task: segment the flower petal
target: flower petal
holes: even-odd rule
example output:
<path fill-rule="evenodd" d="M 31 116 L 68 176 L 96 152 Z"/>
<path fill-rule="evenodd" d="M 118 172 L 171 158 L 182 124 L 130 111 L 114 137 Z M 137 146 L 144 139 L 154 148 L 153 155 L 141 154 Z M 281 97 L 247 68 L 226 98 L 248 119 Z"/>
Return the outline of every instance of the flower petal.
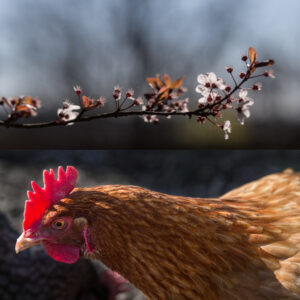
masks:
<path fill-rule="evenodd" d="M 197 80 L 201 85 L 205 85 L 205 84 L 208 80 L 206 75 L 202 74 L 199 74 L 197 78 Z"/>
<path fill-rule="evenodd" d="M 217 77 L 215 73 L 214 72 L 210 72 L 209 74 L 208 72 L 208 78 L 211 83 L 213 83 L 217 81 Z"/>
<path fill-rule="evenodd" d="M 245 89 L 241 89 L 239 93 L 239 97 L 243 99 L 247 96 L 248 91 Z"/>

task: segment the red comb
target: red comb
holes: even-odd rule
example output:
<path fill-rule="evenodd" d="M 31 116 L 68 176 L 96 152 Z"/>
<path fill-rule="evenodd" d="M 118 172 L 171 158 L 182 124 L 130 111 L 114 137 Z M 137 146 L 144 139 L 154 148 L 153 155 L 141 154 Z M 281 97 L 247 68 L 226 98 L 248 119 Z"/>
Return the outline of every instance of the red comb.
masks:
<path fill-rule="evenodd" d="M 52 205 L 68 195 L 72 191 L 75 186 L 78 174 L 77 170 L 73 166 L 68 166 L 65 172 L 61 166 L 58 169 L 58 177 L 57 181 L 51 168 L 50 171 L 44 170 L 43 175 L 44 184 L 44 188 L 39 187 L 36 182 L 32 181 L 31 183 L 33 191 L 28 191 L 28 196 L 29 200 L 25 201 L 25 205 L 23 227 L 24 231 L 28 229 L 36 222 L 41 219 L 46 210 Z"/>

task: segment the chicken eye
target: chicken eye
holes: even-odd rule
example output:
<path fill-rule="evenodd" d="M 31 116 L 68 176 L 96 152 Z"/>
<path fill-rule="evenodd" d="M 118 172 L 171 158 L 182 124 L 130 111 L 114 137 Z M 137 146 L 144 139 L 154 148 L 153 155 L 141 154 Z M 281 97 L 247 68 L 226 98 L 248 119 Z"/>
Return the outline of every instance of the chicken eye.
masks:
<path fill-rule="evenodd" d="M 64 228 L 66 224 L 64 220 L 60 219 L 58 220 L 57 220 L 53 223 L 53 227 L 57 229 L 62 229 Z"/>

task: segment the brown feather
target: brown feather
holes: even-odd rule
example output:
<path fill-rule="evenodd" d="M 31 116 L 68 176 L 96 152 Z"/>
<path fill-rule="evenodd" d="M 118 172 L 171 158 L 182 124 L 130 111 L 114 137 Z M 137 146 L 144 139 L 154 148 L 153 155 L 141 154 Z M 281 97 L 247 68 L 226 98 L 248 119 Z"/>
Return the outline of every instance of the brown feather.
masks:
<path fill-rule="evenodd" d="M 62 200 L 56 205 L 56 213 L 87 218 L 93 242 L 98 250 L 89 256 L 100 260 L 112 269 L 118 272 L 143 291 L 151 299 L 300 299 L 300 174 L 287 171 L 283 173 L 274 174 L 245 185 L 226 194 L 218 199 L 203 199 L 168 195 L 133 186 L 112 185 L 89 188 L 76 188 L 69 197 Z"/>

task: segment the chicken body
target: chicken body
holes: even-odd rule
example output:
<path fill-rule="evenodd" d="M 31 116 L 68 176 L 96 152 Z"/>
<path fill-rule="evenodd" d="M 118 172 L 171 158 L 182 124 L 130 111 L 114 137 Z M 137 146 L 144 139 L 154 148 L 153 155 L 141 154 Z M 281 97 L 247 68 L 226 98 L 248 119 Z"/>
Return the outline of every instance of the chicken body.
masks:
<path fill-rule="evenodd" d="M 300 175 L 291 171 L 268 176 L 234 190 L 217 199 L 194 198 L 168 195 L 133 186 L 112 185 L 89 188 L 76 188 L 65 198 L 56 203 L 45 214 L 42 221 L 46 224 L 52 218 L 70 217 L 74 219 L 84 217 L 87 221 L 90 234 L 89 242 L 94 248 L 90 251 L 74 231 L 68 238 L 68 243 L 81 245 L 81 255 L 101 260 L 105 264 L 122 275 L 144 292 L 149 299 L 300 299 Z M 55 242 L 60 243 L 67 242 L 65 236 Z"/>

